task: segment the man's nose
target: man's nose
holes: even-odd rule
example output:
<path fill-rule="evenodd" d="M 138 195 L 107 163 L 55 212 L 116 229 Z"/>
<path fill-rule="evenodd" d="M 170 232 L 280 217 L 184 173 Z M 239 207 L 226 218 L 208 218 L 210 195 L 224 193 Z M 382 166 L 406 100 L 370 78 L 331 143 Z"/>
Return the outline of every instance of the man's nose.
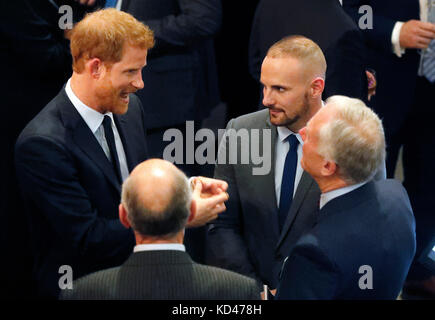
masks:
<path fill-rule="evenodd" d="M 274 104 L 274 102 L 271 90 L 264 88 L 263 91 L 263 105 L 266 106 L 270 106 Z"/>
<path fill-rule="evenodd" d="M 142 74 L 140 71 L 138 75 L 136 78 L 132 83 L 133 86 L 138 89 L 138 90 L 143 88 L 144 87 L 144 83 L 142 78 Z"/>

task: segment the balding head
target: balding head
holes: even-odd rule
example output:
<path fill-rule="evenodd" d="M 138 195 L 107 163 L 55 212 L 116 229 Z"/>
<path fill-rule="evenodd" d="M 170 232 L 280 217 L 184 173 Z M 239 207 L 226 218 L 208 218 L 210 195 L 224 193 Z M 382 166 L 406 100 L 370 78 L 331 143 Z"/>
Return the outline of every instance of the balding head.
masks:
<path fill-rule="evenodd" d="M 125 181 L 122 190 L 122 205 L 126 211 L 128 219 L 133 229 L 138 233 L 144 236 L 148 236 L 166 238 L 170 238 L 179 232 L 184 229 L 186 223 L 190 213 L 191 199 L 191 190 L 186 176 L 172 164 L 167 161 L 156 159 L 152 159 L 139 164 Z"/>

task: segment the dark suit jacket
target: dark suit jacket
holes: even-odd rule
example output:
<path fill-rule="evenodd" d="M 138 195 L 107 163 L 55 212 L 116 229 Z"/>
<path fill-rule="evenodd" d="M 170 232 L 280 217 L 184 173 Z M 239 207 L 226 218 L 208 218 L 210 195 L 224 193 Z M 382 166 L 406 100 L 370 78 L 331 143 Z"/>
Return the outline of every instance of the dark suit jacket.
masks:
<path fill-rule="evenodd" d="M 130 257 L 122 266 L 97 272 L 75 281 L 72 290 L 63 290 L 62 299 L 84 300 L 101 299 L 149 299 L 172 300 L 241 300 L 260 299 L 260 294 L 253 279 L 229 271 L 195 263 L 187 253 L 179 251 L 148 251 L 133 253 Z"/>
<path fill-rule="evenodd" d="M 367 47 L 367 66 L 375 70 L 378 84 L 376 94 L 370 102 L 370 106 L 375 110 L 383 121 L 388 141 L 388 136 L 396 134 L 409 114 L 410 108 L 413 100 L 419 62 L 419 56 L 416 49 L 407 49 L 404 55 L 400 58 L 393 53 L 391 37 L 394 26 L 397 21 L 405 22 L 411 19 L 419 19 L 419 0 L 343 0 L 343 8 L 357 23 L 362 16 L 358 11 L 361 6 L 368 5 L 373 9 L 373 29 L 367 29 L 363 30 L 364 39 Z"/>
<path fill-rule="evenodd" d="M 264 163 L 270 163 L 270 172 L 265 175 L 253 175 L 252 169 L 260 166 L 251 162 L 247 164 L 229 164 L 228 160 L 226 164 L 218 163 L 215 170 L 215 177 L 227 181 L 229 185 L 228 189 L 229 199 L 226 204 L 227 208 L 209 227 L 207 246 L 207 263 L 235 271 L 257 279 L 259 283 L 266 284 L 272 288 L 276 288 L 280 267 L 292 244 L 296 242 L 302 234 L 314 224 L 317 211 L 320 192 L 316 183 L 306 172 L 303 173 L 291 207 L 281 234 L 278 225 L 278 210 L 275 191 L 275 145 L 277 137 L 277 128 L 270 123 L 268 110 L 263 110 L 231 120 L 228 124 L 227 129 L 260 129 L 260 155 L 263 151 L 263 144 L 267 144 L 270 149 L 265 149 L 264 155 Z M 219 154 L 229 150 L 227 137 L 220 145 Z M 270 140 L 262 141 L 263 129 L 270 130 Z M 242 150 L 239 142 L 236 149 L 240 158 Z"/>
<path fill-rule="evenodd" d="M 38 286 L 38 294 L 43 297 L 56 297 L 58 292 L 59 269 L 60 265 L 71 265 L 75 278 L 94 271 L 121 264 L 129 256 L 134 244 L 133 233 L 122 226 L 118 218 L 118 210 L 121 188 L 112 166 L 92 132 L 72 104 L 63 90 L 28 124 L 19 137 L 16 146 L 15 162 L 20 186 L 29 214 L 34 260 L 34 273 Z M 130 171 L 139 163 L 146 159 L 146 146 L 143 111 L 139 99 L 131 94 L 128 112 L 121 116 L 114 115 L 115 122 L 121 137 Z"/>
<path fill-rule="evenodd" d="M 341 7 L 338 0 L 314 0 L 296 1 L 274 0 L 262 0 L 258 5 L 252 28 L 249 53 L 250 72 L 255 79 L 260 80 L 261 64 L 270 46 L 284 37 L 292 35 L 302 35 L 308 37 L 319 45 L 325 55 L 327 66 L 325 89 L 323 93 L 323 100 L 333 95 L 339 94 L 357 98 L 367 101 L 367 81 L 364 60 L 365 50 L 361 33 L 356 25 L 346 14 Z"/>
<path fill-rule="evenodd" d="M 384 180 L 376 182 L 370 182 L 351 192 L 330 201 L 319 211 L 317 225 L 299 240 L 284 263 L 277 294 L 277 299 L 396 299 L 402 287 L 415 252 L 415 222 L 407 194 L 401 183 L 395 180 Z M 359 270 L 361 266 L 371 266 L 372 289 L 361 289 L 359 284 L 369 284 L 370 271 Z"/>
<path fill-rule="evenodd" d="M 150 27 L 153 31 L 156 39 L 156 46 L 149 51 L 147 67 L 143 69 L 142 75 L 145 87 L 136 93 L 142 101 L 147 118 L 147 128 L 159 128 L 181 124 L 188 120 L 200 120 L 206 117 L 212 108 L 219 103 L 219 96 L 213 44 L 213 37 L 221 26 L 221 5 L 220 0 L 146 0 L 136 1 L 124 0 L 122 4 L 122 10 L 130 13 Z"/>

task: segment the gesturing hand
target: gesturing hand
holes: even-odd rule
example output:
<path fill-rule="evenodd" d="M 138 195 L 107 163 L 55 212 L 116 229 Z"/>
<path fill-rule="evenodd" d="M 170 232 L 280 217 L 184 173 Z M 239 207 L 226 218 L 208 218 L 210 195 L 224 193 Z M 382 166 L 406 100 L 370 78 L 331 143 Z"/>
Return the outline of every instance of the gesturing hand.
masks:
<path fill-rule="evenodd" d="M 400 42 L 400 46 L 403 48 L 412 48 L 423 49 L 427 48 L 431 40 L 435 38 L 435 24 L 421 21 L 417 20 L 410 20 L 405 23 L 402 27 L 399 38 Z"/>
<path fill-rule="evenodd" d="M 194 186 L 193 193 L 193 198 L 196 203 L 196 213 L 193 219 L 187 225 L 187 227 L 199 227 L 217 218 L 218 214 L 226 210 L 224 202 L 228 200 L 229 196 L 226 192 L 228 186 L 225 181 L 202 177 L 197 177 L 192 180 L 192 185 Z"/>

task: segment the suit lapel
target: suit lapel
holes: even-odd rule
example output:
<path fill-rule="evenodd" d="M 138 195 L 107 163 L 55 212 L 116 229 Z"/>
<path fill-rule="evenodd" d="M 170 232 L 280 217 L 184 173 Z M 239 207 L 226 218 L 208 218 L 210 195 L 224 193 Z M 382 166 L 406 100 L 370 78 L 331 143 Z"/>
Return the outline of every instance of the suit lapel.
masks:
<path fill-rule="evenodd" d="M 276 127 L 270 123 L 269 112 L 266 122 L 266 129 L 271 129 L 271 152 L 270 159 L 265 159 L 265 161 L 270 161 L 271 165 L 271 169 L 270 174 L 265 174 L 267 175 L 260 176 L 259 184 L 263 190 L 267 193 L 264 198 L 269 200 L 267 201 L 271 203 L 272 207 L 273 205 L 273 209 L 277 214 L 278 210 L 275 182 L 275 160 L 276 156 L 275 153 L 275 149 L 277 137 L 277 131 Z M 260 139 L 260 150 L 263 150 L 263 139 Z M 278 216 L 276 215 L 275 219 L 277 224 L 276 225 L 279 231 L 278 224 Z"/>
<path fill-rule="evenodd" d="M 100 145 L 95 137 L 89 128 L 83 120 L 76 128 L 73 133 L 75 142 L 101 170 L 114 187 L 120 192 L 121 191 L 119 183 L 112 165 L 106 156 Z"/>
<path fill-rule="evenodd" d="M 130 173 L 134 168 L 135 164 L 133 160 L 133 155 L 131 149 L 128 144 L 127 141 L 129 141 L 128 136 L 128 127 L 126 123 L 126 115 L 114 115 L 114 120 L 118 130 L 123 146 L 127 162 L 128 170 Z"/>
<path fill-rule="evenodd" d="M 258 207 L 265 208 L 260 211 L 271 214 L 267 219 L 272 227 L 271 232 L 274 238 L 279 236 L 278 207 L 276 199 L 275 176 L 275 148 L 277 137 L 277 131 L 276 127 L 270 123 L 269 114 L 268 115 L 266 120 L 265 129 L 271 129 L 271 151 L 269 156 L 266 152 L 264 161 L 270 161 L 271 166 L 269 174 L 261 175 L 256 176 L 254 180 L 255 182 L 256 189 L 262 191 L 257 200 L 261 205 Z M 263 150 L 263 143 L 270 143 L 267 141 L 260 140 L 260 150 Z"/>
<path fill-rule="evenodd" d="M 303 201 L 305 198 L 313 183 L 315 183 L 311 176 L 305 171 L 304 171 L 302 175 L 299 183 L 293 200 L 283 228 L 282 232 L 280 236 L 280 240 L 278 242 L 277 247 L 279 247 L 289 230 L 295 219 Z"/>
<path fill-rule="evenodd" d="M 121 191 L 119 183 L 112 165 L 106 156 L 103 150 L 92 132 L 70 101 L 65 92 L 66 91 L 62 91 L 65 102 L 62 106 L 61 113 L 62 120 L 66 127 L 70 129 L 75 143 L 101 170 L 109 181 L 119 193 Z"/>

